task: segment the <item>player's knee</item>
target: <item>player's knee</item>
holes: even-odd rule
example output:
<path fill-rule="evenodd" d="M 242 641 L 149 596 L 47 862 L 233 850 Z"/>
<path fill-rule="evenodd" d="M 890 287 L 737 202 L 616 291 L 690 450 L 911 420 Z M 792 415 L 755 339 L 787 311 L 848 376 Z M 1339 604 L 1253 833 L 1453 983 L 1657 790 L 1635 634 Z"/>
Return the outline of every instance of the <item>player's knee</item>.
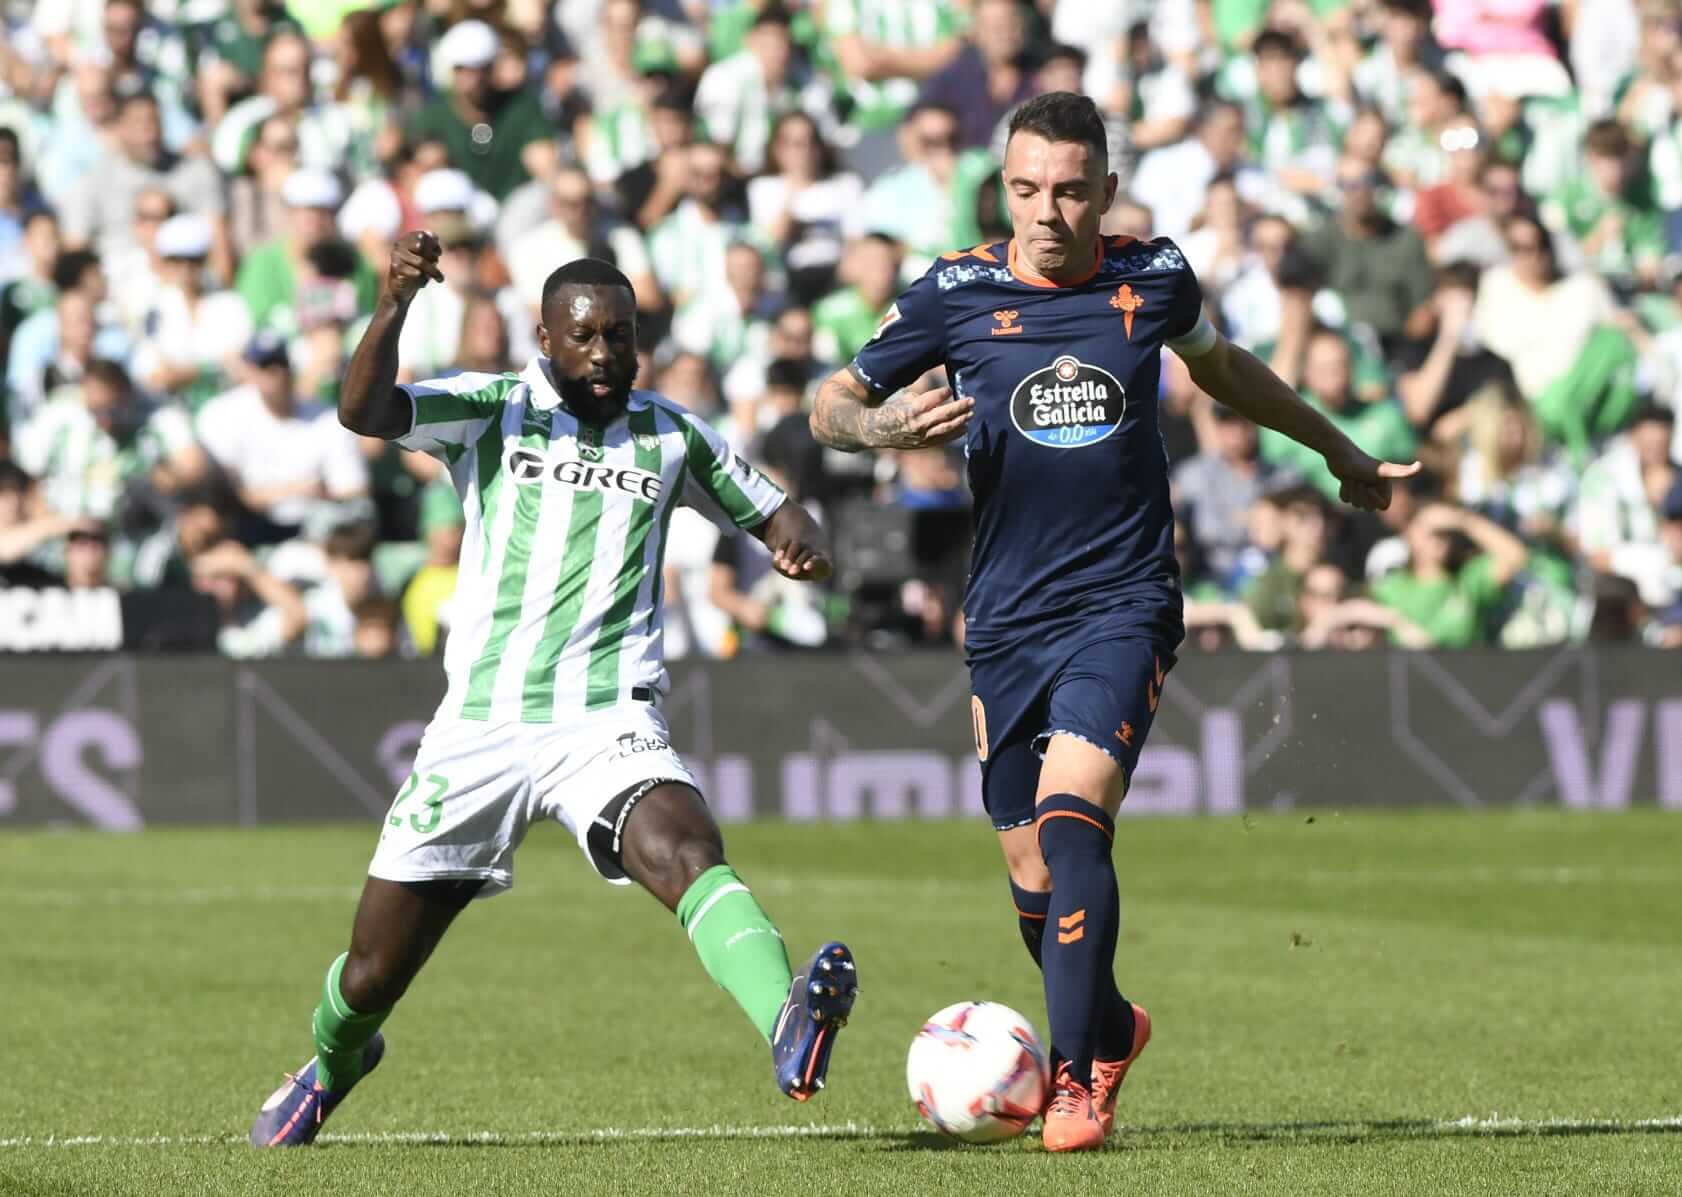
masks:
<path fill-rule="evenodd" d="M 628 875 L 671 906 L 704 871 L 724 863 L 723 841 L 719 830 L 693 791 L 684 786 L 675 796 L 652 792 L 629 818 L 623 841 L 623 859 Z"/>
<path fill-rule="evenodd" d="M 1039 850 L 1054 880 L 1060 863 L 1072 859 L 1110 855 L 1114 836 L 1114 822 L 1101 806 L 1074 795 L 1058 794 L 1042 799 L 1037 808 L 1037 835 Z"/>
<path fill-rule="evenodd" d="M 387 1009 L 403 996 L 411 979 L 398 953 L 389 950 L 360 948 L 353 946 L 347 956 L 339 981 L 340 994 L 353 1011 L 370 1012 Z"/>
<path fill-rule="evenodd" d="M 1010 880 L 1018 887 L 1033 892 L 1045 892 L 1051 888 L 1051 876 L 1034 833 L 1032 825 L 999 834 Z"/>

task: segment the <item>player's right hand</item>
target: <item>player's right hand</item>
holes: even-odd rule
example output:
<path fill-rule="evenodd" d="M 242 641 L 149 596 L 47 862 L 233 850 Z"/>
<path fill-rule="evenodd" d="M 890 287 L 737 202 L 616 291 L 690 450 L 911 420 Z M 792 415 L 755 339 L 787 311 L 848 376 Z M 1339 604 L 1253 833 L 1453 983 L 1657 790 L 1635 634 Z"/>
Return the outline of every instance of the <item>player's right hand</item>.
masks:
<path fill-rule="evenodd" d="M 431 281 L 444 282 L 444 277 L 438 265 L 441 255 L 441 244 L 436 235 L 429 231 L 416 231 L 405 235 L 396 242 L 393 248 L 388 276 L 388 292 L 393 298 L 405 303 L 411 301 L 426 284 Z"/>
<path fill-rule="evenodd" d="M 882 405 L 879 424 L 883 440 L 882 448 L 917 449 L 943 444 L 962 436 L 973 414 L 974 398 L 967 396 L 954 397 L 950 387 L 942 386 L 920 393 L 903 392 Z"/>

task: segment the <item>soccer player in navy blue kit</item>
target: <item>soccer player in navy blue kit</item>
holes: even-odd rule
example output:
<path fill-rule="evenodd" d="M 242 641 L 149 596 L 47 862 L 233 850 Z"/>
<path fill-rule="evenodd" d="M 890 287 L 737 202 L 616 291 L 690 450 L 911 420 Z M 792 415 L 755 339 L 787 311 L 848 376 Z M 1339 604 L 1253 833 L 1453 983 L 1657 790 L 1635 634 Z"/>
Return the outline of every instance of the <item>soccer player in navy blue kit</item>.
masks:
<path fill-rule="evenodd" d="M 1151 1035 L 1148 1014 L 1121 996 L 1113 978 L 1120 902 L 1112 853 L 1115 819 L 1183 635 L 1182 597 L 1174 550 L 1166 452 L 1158 429 L 1157 398 L 1162 347 L 1180 355 L 1200 389 L 1237 412 L 1319 451 L 1342 484 L 1343 500 L 1366 510 L 1388 506 L 1391 482 L 1420 468 L 1375 461 L 1255 358 L 1226 341 L 1204 316 L 1198 281 L 1172 241 L 1100 236 L 1099 225 L 1118 188 L 1108 169 L 1104 125 L 1089 97 L 1058 91 L 1031 100 L 1012 118 L 1003 174 L 1013 238 L 945 255 L 899 297 L 854 362 L 825 381 L 810 420 L 818 440 L 836 449 L 915 448 L 962 439 L 975 506 L 975 543 L 964 606 L 975 737 L 987 810 L 1000 837 L 1024 940 L 1043 973 L 1056 1077 L 1043 1126 L 1050 1151 L 1097 1149 L 1113 1124 L 1116 1091 Z M 916 395 L 899 390 L 943 363 L 951 385 Z"/>

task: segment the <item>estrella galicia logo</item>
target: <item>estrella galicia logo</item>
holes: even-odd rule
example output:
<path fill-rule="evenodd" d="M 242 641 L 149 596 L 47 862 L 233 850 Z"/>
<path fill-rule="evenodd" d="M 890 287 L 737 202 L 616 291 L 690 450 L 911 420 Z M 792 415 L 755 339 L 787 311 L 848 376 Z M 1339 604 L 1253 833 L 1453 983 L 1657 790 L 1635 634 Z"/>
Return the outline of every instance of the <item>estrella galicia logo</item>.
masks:
<path fill-rule="evenodd" d="M 1035 443 L 1056 448 L 1083 447 L 1107 439 L 1119 425 L 1126 405 L 1125 390 L 1112 373 L 1067 354 L 1021 380 L 1013 393 L 1010 406 L 1012 420 L 1020 432 Z"/>
<path fill-rule="evenodd" d="M 626 494 L 649 503 L 659 502 L 664 483 L 658 473 L 630 467 L 588 463 L 568 458 L 552 460 L 541 452 L 516 446 L 507 453 L 503 463 L 508 477 L 519 485 L 540 485 L 547 479 L 574 489 Z"/>

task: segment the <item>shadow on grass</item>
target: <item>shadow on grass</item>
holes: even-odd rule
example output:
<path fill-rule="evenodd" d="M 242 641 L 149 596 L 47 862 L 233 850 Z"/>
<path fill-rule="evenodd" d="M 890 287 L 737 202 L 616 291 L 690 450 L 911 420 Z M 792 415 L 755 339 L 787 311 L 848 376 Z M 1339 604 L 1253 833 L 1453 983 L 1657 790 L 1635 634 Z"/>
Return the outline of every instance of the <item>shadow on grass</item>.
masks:
<path fill-rule="evenodd" d="M 1347 1145 L 1384 1144 L 1413 1140 L 1506 1139 L 1645 1134 L 1682 1136 L 1681 1118 L 1645 1120 L 1454 1120 L 1402 1119 L 1287 1121 L 1264 1123 L 1215 1122 L 1117 1128 L 1110 1149 L 1141 1151 L 1181 1149 L 1191 1143 L 1218 1143 L 1235 1147 L 1253 1146 L 1323 1144 Z M 880 1151 L 897 1152 L 948 1150 L 964 1146 L 929 1131 L 884 1133 L 874 1137 Z"/>

